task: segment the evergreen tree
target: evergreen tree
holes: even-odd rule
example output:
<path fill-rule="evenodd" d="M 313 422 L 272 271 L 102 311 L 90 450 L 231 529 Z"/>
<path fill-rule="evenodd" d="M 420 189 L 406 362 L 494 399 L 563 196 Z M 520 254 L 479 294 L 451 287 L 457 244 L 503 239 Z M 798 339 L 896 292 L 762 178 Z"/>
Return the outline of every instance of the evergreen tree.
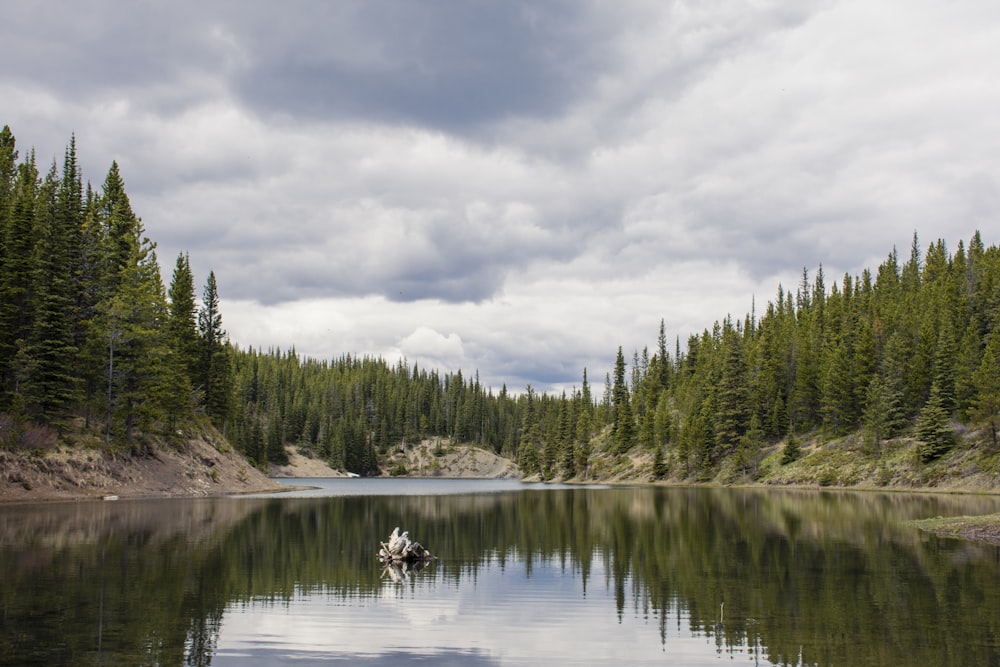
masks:
<path fill-rule="evenodd" d="M 955 365 L 955 404 L 960 419 L 965 419 L 970 417 L 976 391 L 974 376 L 980 365 L 982 353 L 978 329 L 974 320 L 970 319 L 960 342 Z"/>
<path fill-rule="evenodd" d="M 4 125 L 0 133 L 0 220 L 4 220 L 12 201 L 17 171 L 18 152 L 16 148 L 16 140 L 8 125 Z"/>
<path fill-rule="evenodd" d="M 919 414 L 916 425 L 916 436 L 920 442 L 919 451 L 921 459 L 925 463 L 933 460 L 944 454 L 952 445 L 954 436 L 948 425 L 948 414 L 944 407 L 940 392 L 935 382 L 931 388 L 929 399 Z"/>
<path fill-rule="evenodd" d="M 39 177 L 32 155 L 18 167 L 4 223 L 0 230 L 0 322 L 0 379 L 2 386 L 0 393 L 0 407 L 9 407 L 17 403 L 23 406 L 23 381 L 30 377 L 30 358 L 26 350 L 33 331 L 37 307 L 34 291 L 36 254 L 35 211 L 38 201 Z"/>
<path fill-rule="evenodd" d="M 142 228 L 139 224 L 133 231 L 131 255 L 120 269 L 116 293 L 101 304 L 108 357 L 108 417 L 122 426 L 125 441 L 133 441 L 135 428 L 148 429 L 165 416 L 165 407 L 176 390 L 169 372 L 170 352 L 161 326 L 166 316 L 167 307 L 153 243 L 142 235 Z"/>
<path fill-rule="evenodd" d="M 851 368 L 851 360 L 846 347 L 841 340 L 829 344 L 825 355 L 821 397 L 821 410 L 825 427 L 835 434 L 842 434 L 855 425 L 853 417 L 855 401 L 853 393 L 853 382 Z"/>
<path fill-rule="evenodd" d="M 669 443 L 673 421 L 671 413 L 670 398 L 668 392 L 662 392 L 658 398 L 653 420 L 653 431 L 652 438 L 653 446 L 661 449 Z"/>
<path fill-rule="evenodd" d="M 1000 329 L 996 329 L 991 336 L 988 344 L 983 354 L 981 362 L 973 377 L 973 383 L 976 392 L 973 402 L 972 416 L 979 421 L 986 423 L 990 429 L 992 445 L 995 450 L 998 446 L 998 429 L 1000 429 Z"/>
<path fill-rule="evenodd" d="M 660 445 L 656 445 L 654 451 L 654 458 L 652 466 L 652 476 L 654 480 L 660 480 L 666 478 L 669 473 L 669 469 L 664 452 L 664 448 Z"/>
<path fill-rule="evenodd" d="M 782 455 L 780 461 L 782 465 L 786 465 L 799 459 L 801 455 L 801 450 L 797 440 L 791 431 L 788 435 L 786 443 L 782 450 Z"/>
<path fill-rule="evenodd" d="M 669 388 L 670 384 L 670 373 L 672 366 L 669 359 L 666 345 L 665 324 L 663 319 L 661 319 L 658 338 L 657 356 L 659 360 L 658 369 L 658 383 L 660 390 L 665 390 Z"/>
<path fill-rule="evenodd" d="M 757 477 L 764 441 L 764 433 L 758 416 L 755 412 L 751 417 L 747 432 L 742 437 L 737 452 L 737 464 L 740 470 L 752 477 Z"/>
<path fill-rule="evenodd" d="M 629 390 L 625 382 L 625 363 L 622 348 L 619 346 L 614 369 L 614 384 L 612 388 L 612 398 L 614 413 L 614 418 L 612 432 L 614 436 L 617 453 L 623 454 L 630 450 L 635 444 L 635 427 L 630 398 Z"/>
<path fill-rule="evenodd" d="M 720 378 L 715 393 L 715 409 L 712 415 L 715 439 L 718 449 L 716 455 L 722 455 L 735 449 L 746 430 L 749 418 L 749 398 L 748 385 L 739 336 L 728 324 L 723 331 L 722 350 L 723 358 Z"/>
<path fill-rule="evenodd" d="M 875 453 L 880 454 L 882 441 L 895 435 L 904 422 L 901 404 L 902 400 L 902 395 L 894 378 L 888 378 L 878 375 L 872 379 L 867 389 L 863 418 L 863 422 L 867 444 Z"/>
<path fill-rule="evenodd" d="M 956 409 L 956 360 L 957 354 L 956 343 L 952 321 L 949 313 L 942 313 L 942 320 L 939 331 L 933 365 L 933 382 L 938 387 L 943 409 L 950 414 Z"/>
<path fill-rule="evenodd" d="M 183 253 L 178 255 L 168 294 L 169 300 L 169 315 L 167 321 L 167 330 L 172 346 L 181 362 L 185 371 L 189 378 L 197 377 L 199 362 L 199 349 L 198 310 L 195 300 L 194 283 L 188 255 Z"/>
<path fill-rule="evenodd" d="M 226 333 L 222 328 L 222 319 L 215 275 L 213 271 L 209 273 L 203 293 L 202 306 L 198 314 L 198 326 L 200 341 L 199 367 L 198 380 L 202 391 L 205 410 L 219 425 L 224 424 L 228 417 L 231 404 L 232 376 L 231 362 Z"/>
<path fill-rule="evenodd" d="M 74 337 L 75 324 L 76 288 L 74 272 L 82 222 L 78 215 L 81 204 L 72 202 L 78 177 L 75 173 L 60 181 L 54 164 L 42 185 L 36 210 L 35 231 L 38 239 L 33 260 L 35 269 L 32 292 L 35 309 L 35 318 L 26 351 L 33 371 L 28 375 L 24 393 L 30 414 L 42 421 L 51 421 L 64 416 L 78 395 L 79 379 L 72 371 L 78 351 Z M 66 163 L 75 172 L 75 155 L 71 146 L 67 151 Z"/>

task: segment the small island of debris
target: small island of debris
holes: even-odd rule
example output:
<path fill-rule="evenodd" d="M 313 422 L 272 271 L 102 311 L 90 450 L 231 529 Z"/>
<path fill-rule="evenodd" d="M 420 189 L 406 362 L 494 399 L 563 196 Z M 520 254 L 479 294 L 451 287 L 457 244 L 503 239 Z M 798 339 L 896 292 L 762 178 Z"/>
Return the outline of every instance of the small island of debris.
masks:
<path fill-rule="evenodd" d="M 410 563 L 430 561 L 436 558 L 418 542 L 410 540 L 406 530 L 401 535 L 397 526 L 390 535 L 388 542 L 381 542 L 381 548 L 379 552 L 379 560 L 385 563 Z"/>

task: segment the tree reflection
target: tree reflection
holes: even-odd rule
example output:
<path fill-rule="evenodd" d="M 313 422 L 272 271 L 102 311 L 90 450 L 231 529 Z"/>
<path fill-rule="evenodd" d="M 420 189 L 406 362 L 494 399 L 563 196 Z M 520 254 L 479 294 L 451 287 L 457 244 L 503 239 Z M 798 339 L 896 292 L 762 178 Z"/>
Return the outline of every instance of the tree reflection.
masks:
<path fill-rule="evenodd" d="M 261 602 L 288 604 L 297 595 L 315 593 L 348 599 L 378 595 L 387 583 L 468 585 L 486 565 L 522 568 L 529 578 L 537 563 L 554 564 L 580 578 L 585 592 L 597 559 L 616 600 L 617 610 L 609 610 L 609 624 L 629 610 L 655 618 L 665 642 L 667 623 L 684 621 L 693 633 L 712 637 L 719 654 L 740 651 L 774 664 L 862 665 L 867 664 L 1000 664 L 997 548 L 924 535 L 901 523 L 911 517 L 996 512 L 998 500 L 991 498 L 739 490 L 735 489 L 576 489 L 454 496 L 228 499 L 5 508 L 0 511 L 1 609 L 0 664 L 202 665 L 210 663 L 227 608 Z M 375 558 L 380 540 L 395 525 L 405 525 L 440 557 L 432 569 L 424 563 L 384 567 Z"/>

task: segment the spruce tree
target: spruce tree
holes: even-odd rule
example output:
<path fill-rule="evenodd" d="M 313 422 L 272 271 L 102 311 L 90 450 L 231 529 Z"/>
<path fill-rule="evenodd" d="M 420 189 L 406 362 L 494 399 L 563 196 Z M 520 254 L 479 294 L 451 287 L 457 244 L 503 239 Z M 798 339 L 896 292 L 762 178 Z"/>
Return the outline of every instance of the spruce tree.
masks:
<path fill-rule="evenodd" d="M 660 390 L 665 390 L 669 388 L 670 384 L 670 378 L 672 365 L 667 351 L 665 329 L 665 324 L 662 318 L 660 322 L 658 340 L 657 355 L 659 360 L 658 371 L 658 382 Z"/>
<path fill-rule="evenodd" d="M 749 419 L 749 397 L 747 376 L 739 336 L 728 324 L 724 329 L 722 343 L 722 365 L 720 377 L 714 394 L 715 400 L 715 409 L 711 416 L 714 429 L 715 441 L 718 447 L 716 456 L 734 450 L 738 446 L 740 439 L 746 431 Z"/>
<path fill-rule="evenodd" d="M 168 293 L 169 303 L 169 314 L 166 327 L 171 343 L 189 378 L 197 377 L 199 350 L 198 310 L 195 300 L 194 283 L 188 254 L 182 253 L 178 256 Z"/>
<path fill-rule="evenodd" d="M 664 452 L 664 447 L 661 445 L 656 445 L 654 451 L 654 458 L 652 466 L 652 476 L 654 480 L 660 480 L 666 478 L 669 473 L 669 469 Z"/>
<path fill-rule="evenodd" d="M 948 413 L 944 407 L 938 386 L 935 382 L 931 387 L 930 396 L 927 402 L 919 414 L 916 425 L 916 437 L 920 441 L 919 452 L 922 461 L 926 463 L 940 457 L 951 447 L 954 437 L 953 433 L 948 425 Z"/>
<path fill-rule="evenodd" d="M 612 389 L 612 397 L 614 416 L 612 431 L 614 438 L 616 452 L 623 455 L 635 445 L 635 425 L 628 387 L 625 380 L 625 363 L 622 348 L 619 346 L 616 358 L 614 373 L 614 383 Z"/>
<path fill-rule="evenodd" d="M 741 470 L 752 477 L 756 477 L 759 471 L 759 465 L 764 442 L 764 433 L 758 416 L 755 412 L 751 417 L 747 432 L 742 436 L 737 452 L 737 462 Z"/>
<path fill-rule="evenodd" d="M 782 450 L 782 455 L 780 461 L 782 465 L 786 465 L 799 459 L 801 455 L 800 447 L 797 440 L 792 432 L 789 432 L 786 443 Z"/>
<path fill-rule="evenodd" d="M 16 403 L 23 404 L 23 383 L 30 375 L 30 359 L 27 348 L 33 330 L 37 307 L 34 291 L 36 246 L 38 241 L 35 230 L 36 207 L 38 202 L 39 176 L 32 153 L 24 163 L 18 165 L 6 219 L 0 240 L 0 329 L 0 407 L 10 407 Z"/>
<path fill-rule="evenodd" d="M 223 426 L 228 418 L 231 404 L 232 380 L 231 360 L 225 332 L 222 328 L 222 318 L 220 310 L 216 279 L 214 271 L 209 273 L 203 293 L 202 305 L 198 315 L 198 326 L 200 338 L 199 371 L 198 378 L 202 392 L 205 410 L 217 425 Z"/>
<path fill-rule="evenodd" d="M 905 421 L 902 409 L 902 394 L 895 378 L 878 375 L 871 380 L 866 392 L 866 397 L 862 420 L 865 433 L 867 446 L 876 454 L 881 455 L 881 444 L 884 439 L 889 438 L 896 434 Z"/>
<path fill-rule="evenodd" d="M 126 442 L 134 441 L 135 429 L 148 429 L 164 417 L 169 399 L 176 395 L 177 387 L 170 382 L 170 351 L 161 326 L 166 317 L 167 307 L 153 242 L 143 236 L 141 224 L 133 229 L 131 254 L 119 271 L 116 293 L 102 304 L 108 348 L 109 386 L 109 414 L 120 425 Z"/>
<path fill-rule="evenodd" d="M 981 362 L 973 377 L 973 383 L 975 390 L 975 395 L 972 401 L 972 409 L 971 413 L 973 418 L 988 425 L 991 435 L 991 441 L 994 449 L 998 448 L 998 429 L 1000 429 L 1000 329 L 996 329 L 990 337 L 989 342 L 983 354 Z"/>
<path fill-rule="evenodd" d="M 76 322 L 75 310 L 76 302 L 75 259 L 78 248 L 82 221 L 79 216 L 81 204 L 71 200 L 79 190 L 76 186 L 77 174 L 73 174 L 60 180 L 54 163 L 41 188 L 36 213 L 35 229 L 38 239 L 33 260 L 34 270 L 32 291 L 35 308 L 35 317 L 26 351 L 32 367 L 25 386 L 25 398 L 31 414 L 42 421 L 54 421 L 65 415 L 71 404 L 78 397 L 79 379 L 73 371 L 78 351 L 74 337 Z M 66 165 L 72 164 L 75 173 L 75 154 L 71 159 L 71 149 L 67 149 Z"/>

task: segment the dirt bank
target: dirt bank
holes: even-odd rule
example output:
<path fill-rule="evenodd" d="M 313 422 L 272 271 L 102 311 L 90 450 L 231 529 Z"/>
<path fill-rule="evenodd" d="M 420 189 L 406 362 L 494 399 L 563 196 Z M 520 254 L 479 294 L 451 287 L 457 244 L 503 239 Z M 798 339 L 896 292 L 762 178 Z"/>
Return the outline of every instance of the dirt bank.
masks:
<path fill-rule="evenodd" d="M 382 467 L 383 474 L 411 477 L 436 477 L 482 479 L 518 478 L 521 474 L 514 462 L 489 451 L 470 445 L 452 445 L 446 438 L 435 440 L 426 440 L 414 445 L 403 447 L 391 453 Z"/>
<path fill-rule="evenodd" d="M 268 478 L 222 441 L 216 446 L 210 434 L 198 434 L 176 445 L 153 445 L 143 454 L 121 454 L 114 456 L 96 448 L 59 446 L 45 451 L 23 452 L 0 451 L 0 503 L 92 499 L 110 497 L 126 498 L 211 496 L 284 490 L 288 489 Z"/>
<path fill-rule="evenodd" d="M 271 464 L 268 473 L 271 478 L 320 478 L 349 477 L 346 472 L 336 470 L 322 460 L 304 455 L 297 446 L 286 446 L 290 464 L 281 466 Z"/>

